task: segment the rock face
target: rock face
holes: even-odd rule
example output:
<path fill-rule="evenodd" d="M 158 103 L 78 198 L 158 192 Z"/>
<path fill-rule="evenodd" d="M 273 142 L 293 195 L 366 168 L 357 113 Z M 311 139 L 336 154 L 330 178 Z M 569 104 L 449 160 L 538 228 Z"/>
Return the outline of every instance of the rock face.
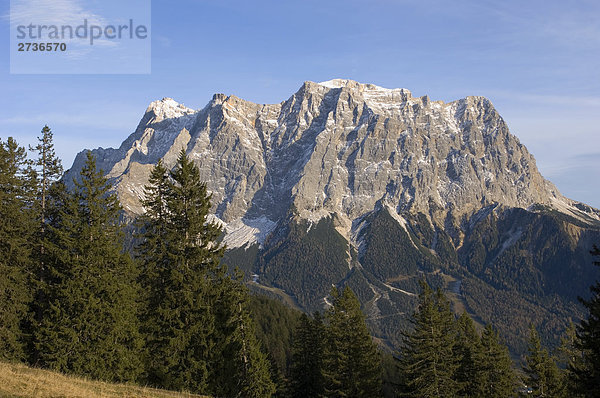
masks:
<path fill-rule="evenodd" d="M 235 247 L 266 235 L 270 227 L 285 216 L 292 204 L 301 218 L 314 221 L 331 214 L 337 214 L 341 220 L 339 230 L 350 238 L 352 222 L 380 205 L 390 207 L 397 213 L 424 213 L 434 225 L 454 224 L 454 240 L 461 241 L 464 218 L 489 205 L 498 204 L 508 207 L 527 208 L 535 204 L 549 205 L 580 218 L 599 219 L 596 210 L 582 211 L 574 202 L 563 197 L 554 186 L 540 175 L 533 157 L 508 128 L 489 100 L 482 97 L 471 97 L 448 103 L 432 101 L 427 97 L 413 98 L 408 90 L 383 88 L 353 81 L 338 79 L 321 83 L 306 82 L 288 101 L 273 105 L 258 105 L 235 97 L 217 94 L 203 110 L 194 111 L 168 98 L 153 102 L 148 108 L 136 130 L 118 149 L 94 150 L 99 166 L 114 180 L 125 210 L 137 215 L 143 211 L 139 201 L 152 167 L 161 157 L 168 166 L 173 164 L 179 151 L 184 148 L 197 164 L 212 193 L 215 215 L 227 224 L 230 234 L 238 231 L 235 239 L 228 239 L 229 245 Z M 80 168 L 84 157 L 79 154 L 70 172 L 74 175 Z M 259 229 L 256 235 L 240 230 Z"/>
<path fill-rule="evenodd" d="M 168 167 L 173 165 L 182 147 L 194 161 L 211 191 L 214 215 L 224 223 L 227 248 L 225 263 L 243 268 L 252 288 L 312 312 L 327 305 L 331 285 L 350 285 L 360 298 L 374 334 L 391 347 L 397 347 L 415 303 L 419 280 L 425 278 L 432 285 L 447 289 L 456 311 L 468 310 L 481 323 L 493 322 L 518 356 L 525 348 L 528 324 L 534 322 L 545 338 L 556 339 L 568 319 L 582 313 L 576 295 L 585 295 L 588 285 L 600 275 L 591 264 L 590 247 L 600 241 L 600 211 L 564 197 L 538 171 L 533 157 L 508 128 L 489 100 L 481 97 L 469 97 L 448 103 L 432 101 L 427 97 L 414 98 L 406 89 L 389 89 L 338 79 L 321 83 L 306 82 L 291 98 L 279 104 L 261 105 L 218 93 L 202 110 L 192 110 L 168 98 L 151 103 L 134 133 L 117 149 L 93 149 L 99 165 L 113 181 L 126 212 L 133 217 L 143 212 L 140 200 L 151 169 L 161 158 Z M 65 180 L 76 177 L 85 160 L 84 152 L 78 155 Z"/>

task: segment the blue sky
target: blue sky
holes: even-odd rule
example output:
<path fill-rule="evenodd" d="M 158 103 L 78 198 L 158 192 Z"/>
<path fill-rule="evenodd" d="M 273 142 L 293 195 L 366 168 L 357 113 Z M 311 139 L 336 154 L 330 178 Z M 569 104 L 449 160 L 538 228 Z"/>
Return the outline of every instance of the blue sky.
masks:
<path fill-rule="evenodd" d="M 389 88 L 406 87 L 415 95 L 450 101 L 470 95 L 481 95 L 490 98 L 515 134 L 535 156 L 542 174 L 556 184 L 563 194 L 600 208 L 600 61 L 600 4 L 596 1 L 467 1 L 319 0 L 274 1 L 152 0 L 152 74 L 143 75 L 9 75 L 9 1 L 0 4 L 0 64 L 0 137 L 14 136 L 21 144 L 32 143 L 45 123 L 53 129 L 58 152 L 68 168 L 76 153 L 84 148 L 118 146 L 136 127 L 147 105 L 154 100 L 169 96 L 193 108 L 202 108 L 217 91 L 261 103 L 275 103 L 287 99 L 307 80 L 322 81 L 334 78 L 348 78 Z M 53 0 L 67 6 L 84 8 L 95 0 Z"/>

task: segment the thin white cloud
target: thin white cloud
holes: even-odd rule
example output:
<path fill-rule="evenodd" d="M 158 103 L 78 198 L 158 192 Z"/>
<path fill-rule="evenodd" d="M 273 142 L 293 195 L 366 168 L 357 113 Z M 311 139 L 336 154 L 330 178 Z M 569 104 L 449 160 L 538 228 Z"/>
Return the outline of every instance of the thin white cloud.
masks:
<path fill-rule="evenodd" d="M 103 24 L 105 21 L 101 16 L 97 15 L 83 7 L 80 0 L 13 0 L 11 4 L 11 25 L 46 24 L 55 24 L 76 25 L 81 24 L 86 18 L 90 24 Z"/>
<path fill-rule="evenodd" d="M 101 26 L 105 26 L 108 24 L 105 18 L 98 14 L 84 7 L 82 0 L 11 0 L 10 17 L 11 29 L 15 29 L 19 25 L 29 26 L 29 24 L 40 25 L 54 25 L 59 26 L 68 25 L 73 27 L 73 29 L 87 21 L 88 26 L 94 25 Z M 88 41 L 79 39 L 69 40 L 69 38 L 65 38 L 74 49 L 66 54 L 67 57 L 76 58 L 82 58 L 91 51 Z M 94 40 L 94 45 L 105 47 L 118 47 L 118 42 L 101 38 Z"/>

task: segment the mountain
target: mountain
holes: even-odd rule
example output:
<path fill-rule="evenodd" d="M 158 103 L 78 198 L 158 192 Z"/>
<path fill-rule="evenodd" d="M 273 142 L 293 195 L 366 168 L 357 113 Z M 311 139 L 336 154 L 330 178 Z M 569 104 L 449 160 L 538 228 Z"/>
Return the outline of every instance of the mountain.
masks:
<path fill-rule="evenodd" d="M 414 96 L 406 89 L 388 89 L 349 80 L 337 79 L 321 83 L 307 82 L 284 103 L 265 105 L 218 93 L 202 110 L 191 110 L 169 98 L 150 103 L 136 130 L 116 149 L 93 149 L 99 166 L 112 179 L 129 218 L 142 213 L 140 198 L 153 165 L 160 159 L 171 167 L 182 147 L 198 165 L 211 193 L 215 217 L 223 223 L 228 250 L 226 262 L 244 269 L 252 287 L 308 311 L 324 309 L 331 285 L 350 284 L 360 297 L 376 337 L 392 347 L 400 343 L 398 331 L 407 326 L 407 316 L 414 308 L 419 278 L 449 291 L 456 310 L 468 310 L 480 323 L 491 322 L 498 326 L 516 354 L 523 350 L 528 322 L 538 323 L 545 338 L 554 342 L 569 317 L 581 316 L 582 310 L 576 299 L 598 275 L 588 253 L 593 244 L 600 242 L 600 210 L 562 196 L 554 185 L 542 177 L 531 154 L 510 131 L 490 101 L 482 97 L 470 97 L 447 103 Z M 82 151 L 65 177 L 70 182 L 82 167 L 86 155 Z"/>

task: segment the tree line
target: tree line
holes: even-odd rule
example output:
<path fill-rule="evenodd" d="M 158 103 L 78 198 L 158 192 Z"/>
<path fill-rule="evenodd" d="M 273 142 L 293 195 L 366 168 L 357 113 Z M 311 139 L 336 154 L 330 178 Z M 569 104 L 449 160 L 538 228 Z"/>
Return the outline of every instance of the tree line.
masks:
<path fill-rule="evenodd" d="M 33 365 L 103 380 L 143 383 L 159 387 L 227 397 L 373 397 L 387 395 L 418 397 L 508 397 L 520 395 L 540 397 L 595 396 L 600 389 L 600 283 L 592 287 L 592 299 L 582 301 L 590 316 L 566 332 L 560 349 L 552 353 L 543 347 L 534 326 L 530 331 L 529 351 L 518 372 L 497 332 L 489 325 L 480 331 L 467 313 L 456 318 L 445 295 L 422 282 L 418 307 L 411 318 L 413 329 L 403 332 L 403 345 L 388 362 L 370 335 L 358 300 L 350 288 L 331 289 L 331 306 L 324 314 L 302 315 L 292 336 L 291 359 L 286 373 L 279 382 L 270 359 L 257 337 L 248 291 L 238 270 L 228 270 L 221 260 L 226 248 L 218 242 L 223 230 L 209 219 L 210 197 L 196 167 L 182 149 L 172 170 L 160 162 L 152 170 L 143 203 L 146 212 L 135 221 L 137 233 L 134 251 L 126 250 L 121 206 L 109 182 L 89 151 L 85 165 L 70 189 L 62 179 L 62 166 L 54 151 L 51 129 L 45 126 L 37 146 L 30 149 L 38 158 L 28 160 L 26 150 L 12 138 L 0 142 L 0 359 L 27 362 Z"/>
<path fill-rule="evenodd" d="M 258 342 L 249 308 L 249 295 L 240 276 L 231 276 L 220 261 L 225 248 L 217 242 L 222 229 L 209 221 L 210 198 L 195 166 L 182 151 L 174 168 L 168 171 L 160 162 L 153 170 L 143 203 L 147 211 L 137 222 L 140 233 L 133 253 L 126 251 L 121 206 L 106 177 L 97 169 L 94 157 L 88 152 L 86 162 L 70 190 L 62 179 L 62 168 L 55 154 L 50 128 L 44 127 L 38 147 L 32 149 L 40 155 L 35 161 L 27 159 L 26 151 L 11 138 L 0 142 L 1 261 L 0 359 L 22 361 L 49 369 L 103 380 L 149 384 L 158 387 L 220 396 L 269 397 L 276 391 L 270 376 L 269 363 Z"/>

